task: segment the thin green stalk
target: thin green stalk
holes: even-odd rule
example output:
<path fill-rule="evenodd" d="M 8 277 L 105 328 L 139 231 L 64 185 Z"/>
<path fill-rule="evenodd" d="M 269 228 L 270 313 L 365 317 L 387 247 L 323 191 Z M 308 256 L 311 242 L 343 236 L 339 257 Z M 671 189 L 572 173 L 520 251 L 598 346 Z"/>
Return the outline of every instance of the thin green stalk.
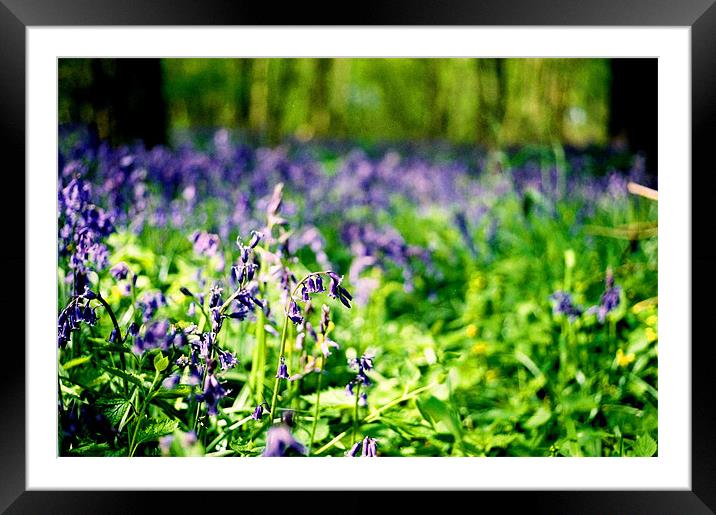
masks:
<path fill-rule="evenodd" d="M 275 417 L 275 411 L 278 393 L 278 391 L 280 384 L 279 371 L 281 363 L 282 358 L 284 358 L 285 346 L 288 323 L 289 319 L 287 315 L 284 320 L 284 321 L 280 346 L 280 350 L 276 376 L 274 384 L 274 388 L 270 410 L 270 416 L 272 421 Z"/>
<path fill-rule="evenodd" d="M 111 307 L 97 290 L 96 298 L 103 306 L 109 315 L 116 332 L 116 340 L 123 344 L 126 337 L 123 338 L 117 319 Z M 123 351 L 119 352 L 120 358 L 120 362 L 122 367 L 122 371 L 126 373 L 126 359 Z M 125 395 L 129 394 L 127 378 L 126 380 L 126 376 L 123 380 Z"/>
<path fill-rule="evenodd" d="M 321 354 L 321 364 L 318 377 L 317 384 L 316 401 L 314 409 L 314 419 L 312 425 L 308 449 L 308 456 L 310 456 L 314 441 L 317 426 L 320 414 L 320 397 L 321 393 L 322 383 L 323 370 L 325 362 L 325 357 Z"/>
<path fill-rule="evenodd" d="M 362 383 L 358 382 L 356 390 L 354 393 L 355 397 L 354 412 L 352 434 L 352 443 L 355 444 L 357 440 L 356 441 L 358 423 L 359 407 L 359 403 L 361 384 Z"/>
<path fill-rule="evenodd" d="M 137 433 L 141 424 L 142 417 L 147 406 L 152 397 L 153 392 L 156 382 L 160 375 L 160 371 L 155 371 L 155 374 L 152 383 L 148 392 L 142 404 L 141 405 L 136 418 L 136 423 L 130 443 L 129 448 L 129 457 L 133 457 L 135 451 L 138 444 L 136 444 L 136 439 Z"/>

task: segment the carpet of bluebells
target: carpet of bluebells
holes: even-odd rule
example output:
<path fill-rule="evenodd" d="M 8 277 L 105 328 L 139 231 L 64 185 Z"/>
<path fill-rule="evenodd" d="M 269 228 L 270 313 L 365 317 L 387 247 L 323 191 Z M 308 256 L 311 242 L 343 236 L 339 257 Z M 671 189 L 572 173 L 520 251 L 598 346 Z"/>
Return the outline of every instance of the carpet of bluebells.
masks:
<path fill-rule="evenodd" d="M 436 145 L 352 146 L 334 143 L 290 143 L 269 149 L 236 143 L 221 129 L 205 142 L 147 149 L 139 145 L 113 148 L 78 131 L 60 131 L 58 198 L 58 454 L 65 456 L 320 456 L 351 457 L 412 456 L 648 456 L 657 454 L 657 202 L 627 192 L 628 181 L 654 187 L 638 156 L 630 160 L 629 172 L 615 172 L 609 152 L 524 148 L 498 153 Z"/>

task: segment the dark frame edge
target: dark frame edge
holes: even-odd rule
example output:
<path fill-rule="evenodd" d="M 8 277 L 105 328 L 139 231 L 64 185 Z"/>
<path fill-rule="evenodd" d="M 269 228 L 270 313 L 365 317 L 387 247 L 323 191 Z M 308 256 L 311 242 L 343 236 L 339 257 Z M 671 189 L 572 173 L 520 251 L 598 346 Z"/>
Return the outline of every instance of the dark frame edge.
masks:
<path fill-rule="evenodd" d="M 716 187 L 714 176 L 712 172 L 714 131 L 716 124 L 716 4 L 712 4 L 691 26 L 692 134 L 692 256 L 692 393 L 692 490 L 712 511 L 716 512 L 716 407 L 713 401 L 713 363 L 714 353 L 709 336 L 709 295 L 716 286 L 713 270 L 716 265 L 716 254 L 705 235 L 712 231 L 712 215 L 709 211 L 713 204 L 712 193 Z M 698 295 L 693 281 L 695 277 L 699 278 Z"/>
<path fill-rule="evenodd" d="M 25 312 L 25 145 L 25 58 L 26 52 L 25 25 L 4 3 L 0 3 L 0 113 L 0 151 L 6 191 L 11 194 L 10 202 L 3 202 L 5 211 L 3 236 L 14 243 L 14 250 L 0 254 L 0 269 L 9 271 L 6 278 L 12 283 L 5 291 L 13 294 L 0 296 L 0 307 L 3 313 Z M 26 488 L 25 461 L 25 344 L 4 368 L 4 400 L 3 415 L 0 419 L 0 461 L 4 470 L 3 477 L 0 483 L 0 511 L 6 509 Z M 24 342 L 24 328 L 28 318 L 24 317 L 23 324 L 16 337 Z M 21 223 L 17 218 L 21 212 L 23 216 Z"/>
<path fill-rule="evenodd" d="M 532 505 L 537 513 L 562 512 L 599 513 L 608 506 L 632 513 L 716 513 L 716 438 L 716 408 L 711 399 L 713 375 L 710 357 L 714 354 L 706 337 L 701 344 L 692 346 L 692 491 L 626 492 L 516 492 L 512 500 L 499 498 L 510 509 L 515 503 Z M 692 276 L 699 278 L 702 295 L 715 290 L 716 282 L 713 272 L 716 261 L 716 253 L 710 250 L 708 241 L 699 240 L 694 236 L 710 232 L 709 210 L 714 178 L 710 173 L 713 130 L 716 124 L 716 5 L 712 3 L 692 23 L 692 250 Z M 123 513 L 136 507 L 137 498 L 146 499 L 151 495 L 146 491 L 123 497 L 123 492 L 85 492 L 78 511 L 79 492 L 26 492 L 25 445 L 25 351 L 17 355 L 12 366 L 5 366 L 6 392 L 5 416 L 0 419 L 0 459 L 4 472 L 0 487 L 0 513 L 10 506 L 8 513 L 40 513 L 51 501 L 55 513 L 82 513 L 100 510 L 106 513 Z M 0 4 L 0 109 L 0 149 L 7 178 L 13 173 L 14 201 L 25 202 L 25 57 L 26 53 L 25 22 L 11 11 L 3 0 Z M 0 263 L 8 270 L 25 270 L 25 224 L 5 223 L 7 241 L 22 242 L 21 250 L 0 256 Z M 692 291 L 692 321 L 710 320 L 709 306 Z M 192 505 L 196 495 L 175 492 L 159 494 Z M 18 298 L 0 297 L 7 312 L 17 311 Z M 500 492 L 477 492 L 474 496 L 498 500 Z M 416 507 L 426 500 L 424 495 L 410 495 Z M 13 281 L 24 282 L 24 274 L 10 274 Z M 300 498 L 308 498 L 304 493 L 294 492 Z M 141 18 L 141 12 L 134 12 L 133 17 Z M 692 324 L 692 330 L 705 324 Z M 222 493 L 217 495 L 227 497 L 234 494 Z"/>

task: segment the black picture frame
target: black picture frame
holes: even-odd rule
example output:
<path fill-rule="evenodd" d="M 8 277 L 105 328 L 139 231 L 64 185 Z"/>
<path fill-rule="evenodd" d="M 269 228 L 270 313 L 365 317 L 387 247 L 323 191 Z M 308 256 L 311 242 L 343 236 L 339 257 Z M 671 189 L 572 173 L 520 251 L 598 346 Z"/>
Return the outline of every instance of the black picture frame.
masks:
<path fill-rule="evenodd" d="M 25 267 L 25 223 L 19 223 L 19 212 L 25 213 L 25 195 L 31 195 L 33 184 L 25 184 L 25 87 L 26 28 L 31 26 L 120 25 L 450 25 L 687 26 L 691 28 L 692 114 L 692 276 L 698 278 L 692 291 L 691 341 L 682 344 L 692 350 L 692 491 L 474 492 L 469 506 L 479 506 L 486 501 L 497 501 L 503 510 L 512 511 L 519 508 L 539 513 L 716 513 L 716 406 L 711 400 L 716 384 L 712 370 L 713 343 L 710 337 L 710 293 L 715 291 L 716 251 L 711 250 L 711 222 L 706 202 L 713 194 L 714 173 L 710 163 L 716 117 L 716 7 L 713 0 L 613 0 L 587 3 L 570 0 L 462 0 L 434 1 L 418 5 L 407 0 L 386 2 L 366 1 L 349 9 L 351 18 L 340 17 L 330 5 L 295 3 L 280 8 L 272 4 L 231 0 L 147 0 L 141 3 L 106 0 L 0 0 L 0 161 L 7 194 L 4 200 L 3 235 L 7 246 L 0 255 L 6 286 L 2 294 L 6 356 L 2 369 L 4 399 L 0 419 L 0 509 L 12 513 L 127 513 L 151 506 L 152 493 L 53 491 L 25 491 L 25 367 L 30 365 L 20 344 L 25 335 L 16 320 L 22 309 L 26 325 L 32 321 L 31 304 L 25 297 L 24 276 L 33 272 Z M 207 505 L 207 495 L 188 492 L 166 492 L 161 495 L 167 509 L 189 510 Z M 244 496 L 243 506 L 232 503 L 235 509 L 251 509 L 253 501 L 243 493 L 212 493 L 210 505 L 219 506 L 230 497 Z M 404 510 L 443 498 L 415 492 L 400 501 Z M 287 507 L 287 495 L 271 493 L 259 504 Z M 300 508 L 311 494 L 293 492 L 289 504 Z M 347 509 L 359 510 L 353 494 L 339 493 Z"/>

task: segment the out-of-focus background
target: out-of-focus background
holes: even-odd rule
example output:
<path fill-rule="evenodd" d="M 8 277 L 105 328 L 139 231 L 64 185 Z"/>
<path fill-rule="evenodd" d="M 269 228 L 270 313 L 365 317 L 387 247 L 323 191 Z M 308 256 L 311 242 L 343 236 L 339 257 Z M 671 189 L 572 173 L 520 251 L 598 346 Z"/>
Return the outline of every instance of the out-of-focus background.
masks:
<path fill-rule="evenodd" d="M 204 129 L 227 127 L 255 143 L 275 144 L 285 140 L 349 140 L 355 143 L 423 140 L 475 145 L 489 149 L 528 144 L 613 147 L 646 154 L 648 171 L 656 173 L 657 99 L 657 60 L 649 59 L 387 59 L 296 58 L 292 59 L 63 59 L 59 63 L 59 123 L 93 125 L 101 138 L 120 144 L 141 140 L 148 146 L 180 143 L 191 128 L 193 138 Z"/>

